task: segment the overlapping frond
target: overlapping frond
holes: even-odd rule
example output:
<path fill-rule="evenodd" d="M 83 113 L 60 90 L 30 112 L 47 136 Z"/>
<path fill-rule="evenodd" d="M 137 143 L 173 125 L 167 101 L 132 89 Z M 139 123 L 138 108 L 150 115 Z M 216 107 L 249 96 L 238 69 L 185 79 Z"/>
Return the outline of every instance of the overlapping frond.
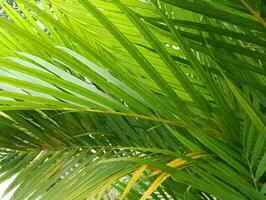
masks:
<path fill-rule="evenodd" d="M 265 179 L 266 163 L 265 148 L 266 130 L 265 126 L 266 98 L 266 51 L 265 5 L 263 1 L 227 0 L 152 0 L 148 1 L 130 0 L 44 0 L 38 1 L 16 0 L 12 7 L 7 1 L 1 0 L 0 5 L 4 17 L 0 19 L 0 129 L 1 181 L 17 176 L 6 192 L 16 189 L 12 199 L 113 199 L 118 198 L 145 199 L 150 196 L 154 199 L 265 199 L 266 189 Z"/>

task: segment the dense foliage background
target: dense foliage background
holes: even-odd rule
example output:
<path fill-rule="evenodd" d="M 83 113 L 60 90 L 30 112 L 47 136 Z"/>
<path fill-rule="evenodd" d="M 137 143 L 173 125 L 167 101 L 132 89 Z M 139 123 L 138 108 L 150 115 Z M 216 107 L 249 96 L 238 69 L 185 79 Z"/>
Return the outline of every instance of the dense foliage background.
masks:
<path fill-rule="evenodd" d="M 266 135 L 266 83 L 266 6 L 264 0 L 78 0 L 46 0 L 36 1 L 18 0 L 12 1 L 0 0 L 0 175 L 0 183 L 15 175 L 17 176 L 5 193 L 15 190 L 12 199 L 60 199 L 64 200 L 89 199 L 185 199 L 264 200 L 266 193 L 266 147 L 265 143 Z"/>

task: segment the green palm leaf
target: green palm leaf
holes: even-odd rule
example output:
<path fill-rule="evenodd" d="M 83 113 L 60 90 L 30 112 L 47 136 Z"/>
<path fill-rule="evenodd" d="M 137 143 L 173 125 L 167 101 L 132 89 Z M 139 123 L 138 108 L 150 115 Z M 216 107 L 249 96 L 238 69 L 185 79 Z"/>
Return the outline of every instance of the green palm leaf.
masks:
<path fill-rule="evenodd" d="M 265 155 L 266 93 L 266 34 L 263 1 L 211 0 L 194 1 L 186 0 L 152 0 L 148 1 L 130 0 L 57 0 L 53 1 L 47 0 L 34 1 L 20 0 L 12 1 L 0 0 L 0 7 L 0 129 L 0 182 L 15 178 L 4 194 L 12 192 L 12 199 L 147 199 L 247 199 L 264 200 L 266 193 L 265 179 L 266 163 Z"/>

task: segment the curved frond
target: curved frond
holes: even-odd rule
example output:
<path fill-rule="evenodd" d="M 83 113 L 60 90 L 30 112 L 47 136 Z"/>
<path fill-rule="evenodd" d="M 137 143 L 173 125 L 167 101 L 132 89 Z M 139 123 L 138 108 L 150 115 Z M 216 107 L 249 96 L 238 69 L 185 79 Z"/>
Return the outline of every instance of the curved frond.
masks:
<path fill-rule="evenodd" d="M 265 180 L 266 162 L 265 152 L 266 114 L 266 52 L 265 5 L 264 1 L 229 0 L 142 0 L 42 0 L 38 1 L 18 0 L 12 1 L 0 0 L 0 174 L 0 182 L 16 177 L 5 193 L 13 191 L 12 199 L 149 199 L 208 199 L 265 200 L 266 188 Z"/>

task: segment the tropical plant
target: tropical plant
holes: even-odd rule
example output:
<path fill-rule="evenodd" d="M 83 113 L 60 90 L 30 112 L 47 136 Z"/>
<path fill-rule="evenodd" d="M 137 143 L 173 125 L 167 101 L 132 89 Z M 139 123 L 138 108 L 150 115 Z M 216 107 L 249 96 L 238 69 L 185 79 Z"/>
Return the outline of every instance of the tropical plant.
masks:
<path fill-rule="evenodd" d="M 0 172 L 0 182 L 16 177 L 5 193 L 13 191 L 12 200 L 34 199 L 60 200 L 97 199 L 184 199 L 265 200 L 266 190 L 266 126 L 266 20 L 266 6 L 264 0 L 45 0 L 37 1 L 17 0 L 10 4 L 11 1 L 0 0 L 0 5 L 3 16 L 0 20 Z"/>

